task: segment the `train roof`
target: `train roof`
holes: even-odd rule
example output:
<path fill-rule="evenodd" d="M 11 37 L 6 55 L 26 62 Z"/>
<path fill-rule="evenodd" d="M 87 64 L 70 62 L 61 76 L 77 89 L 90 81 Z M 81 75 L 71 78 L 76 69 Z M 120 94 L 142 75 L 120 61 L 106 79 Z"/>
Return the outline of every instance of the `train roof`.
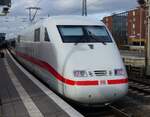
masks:
<path fill-rule="evenodd" d="M 86 25 L 95 25 L 93 24 L 98 25 L 104 25 L 100 20 L 96 20 L 93 18 L 86 16 L 79 16 L 73 15 L 70 15 L 66 16 L 54 16 L 50 17 L 43 21 L 49 21 L 47 22 L 51 21 L 57 25 L 68 25 L 66 24 L 71 25 L 71 24 L 74 25 L 72 24 L 76 25 L 78 24 L 81 25 L 79 24 Z"/>
<path fill-rule="evenodd" d="M 45 26 L 46 27 L 50 25 L 48 24 L 59 25 L 100 25 L 104 26 L 104 23 L 99 20 L 97 20 L 93 18 L 86 16 L 80 16 L 72 15 L 68 15 L 66 16 L 53 16 L 46 19 L 40 21 L 34 24 L 35 23 L 28 25 L 30 26 L 28 26 L 23 30 L 22 30 L 17 34 L 28 32 L 30 30 L 32 30 L 37 27 L 41 26 Z"/>

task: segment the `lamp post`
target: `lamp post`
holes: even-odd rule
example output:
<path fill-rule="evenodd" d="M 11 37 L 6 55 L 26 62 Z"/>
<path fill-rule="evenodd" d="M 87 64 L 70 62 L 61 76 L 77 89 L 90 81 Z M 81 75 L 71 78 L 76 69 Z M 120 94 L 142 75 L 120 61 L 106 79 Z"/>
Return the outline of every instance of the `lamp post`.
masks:
<path fill-rule="evenodd" d="M 11 7 L 11 0 L 0 0 L 0 5 L 5 6 Z"/>
<path fill-rule="evenodd" d="M 146 75 L 150 76 L 150 1 L 148 0 L 146 0 L 146 5 L 148 8 L 148 35 L 146 47 L 146 57 L 147 55 L 146 61 L 147 59 L 146 66 Z"/>
<path fill-rule="evenodd" d="M 8 14 L 9 12 L 9 10 L 11 6 L 11 0 L 0 0 L 0 7 L 2 7 L 2 13 L 0 13 L 0 16 L 4 16 Z"/>

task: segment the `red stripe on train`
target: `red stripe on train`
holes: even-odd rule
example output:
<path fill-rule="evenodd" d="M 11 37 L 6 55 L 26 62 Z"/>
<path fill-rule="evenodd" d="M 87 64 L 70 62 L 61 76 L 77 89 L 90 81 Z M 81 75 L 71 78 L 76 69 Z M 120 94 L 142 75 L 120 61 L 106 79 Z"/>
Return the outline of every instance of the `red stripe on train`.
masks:
<path fill-rule="evenodd" d="M 128 83 L 128 79 L 118 79 L 114 80 L 110 80 L 106 81 L 109 82 L 107 83 L 111 85 L 112 84 L 119 84 Z"/>
<path fill-rule="evenodd" d="M 58 73 L 52 66 L 45 62 L 30 56 L 26 54 L 20 52 L 16 52 L 16 55 L 21 57 L 29 61 L 34 64 L 39 66 L 44 69 L 48 71 L 58 80 L 66 84 L 70 85 L 74 85 L 87 86 L 87 85 L 90 86 L 99 85 L 99 81 L 98 80 L 90 81 L 75 81 L 65 78 Z M 126 79 L 121 79 L 119 80 L 108 80 L 108 84 L 120 84 L 127 83 L 128 80 Z"/>

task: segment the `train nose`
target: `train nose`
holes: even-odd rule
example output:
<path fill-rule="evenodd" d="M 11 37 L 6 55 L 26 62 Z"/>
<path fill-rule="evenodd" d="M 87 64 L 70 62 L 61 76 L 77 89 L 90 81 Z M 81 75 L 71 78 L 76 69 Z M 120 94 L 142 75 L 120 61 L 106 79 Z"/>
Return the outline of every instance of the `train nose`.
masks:
<path fill-rule="evenodd" d="M 105 87 L 105 88 L 100 90 L 100 98 L 102 98 L 102 101 L 105 102 L 105 103 L 114 101 L 126 95 L 128 91 L 128 85 L 126 84 L 122 84 L 120 85 L 113 85 Z"/>
<path fill-rule="evenodd" d="M 128 91 L 128 84 L 126 83 L 121 84 L 105 85 L 101 86 L 103 85 L 99 86 L 101 85 L 93 86 L 80 86 L 68 87 L 67 91 L 66 92 L 67 96 L 71 99 L 80 103 L 87 104 L 102 104 L 109 103 L 118 99 L 126 95 Z"/>
<path fill-rule="evenodd" d="M 95 46 L 95 50 L 86 50 L 83 46 L 82 50 L 79 50 L 71 53 L 64 66 L 64 70 L 63 74 L 65 78 L 69 78 L 69 80 L 73 81 L 72 86 L 66 85 L 64 85 L 64 92 L 65 96 L 71 99 L 80 103 L 89 104 L 102 104 L 111 102 L 120 98 L 126 94 L 127 92 L 128 87 L 127 80 L 127 75 L 123 64 L 118 52 L 116 51 L 111 51 L 109 50 L 113 47 L 109 45 L 108 46 L 107 48 L 97 45 L 99 46 Z M 100 54 L 96 54 L 98 50 Z M 103 50 L 107 51 L 105 52 L 101 51 Z M 101 49 L 97 49 L 100 48 L 101 47 Z"/>

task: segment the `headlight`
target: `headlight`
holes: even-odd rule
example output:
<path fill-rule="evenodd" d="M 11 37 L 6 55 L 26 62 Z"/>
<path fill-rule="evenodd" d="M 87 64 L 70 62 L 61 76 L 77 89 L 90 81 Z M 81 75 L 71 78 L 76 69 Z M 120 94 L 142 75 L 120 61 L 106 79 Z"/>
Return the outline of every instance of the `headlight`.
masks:
<path fill-rule="evenodd" d="M 127 72 L 123 69 L 115 69 L 114 72 L 116 76 L 119 76 L 127 74 L 125 73 Z"/>
<path fill-rule="evenodd" d="M 88 75 L 86 71 L 84 70 L 75 70 L 77 71 L 73 71 L 74 77 L 88 77 Z"/>

